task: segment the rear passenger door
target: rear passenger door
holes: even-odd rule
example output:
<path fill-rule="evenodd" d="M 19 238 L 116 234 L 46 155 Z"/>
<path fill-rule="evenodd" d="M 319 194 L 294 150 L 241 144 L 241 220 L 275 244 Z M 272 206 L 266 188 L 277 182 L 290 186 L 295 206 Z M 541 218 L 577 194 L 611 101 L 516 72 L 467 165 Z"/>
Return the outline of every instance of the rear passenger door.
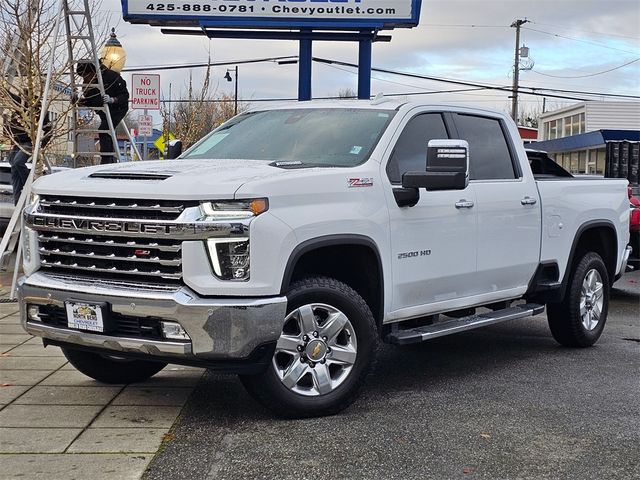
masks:
<path fill-rule="evenodd" d="M 524 291 L 536 269 L 539 261 L 540 245 L 541 211 L 538 192 L 533 178 L 523 174 L 507 126 L 500 117 L 481 116 L 458 113 L 453 115 L 458 138 L 466 140 L 470 147 L 470 183 L 475 190 L 478 221 L 478 237 L 477 270 L 484 294 L 511 290 Z"/>

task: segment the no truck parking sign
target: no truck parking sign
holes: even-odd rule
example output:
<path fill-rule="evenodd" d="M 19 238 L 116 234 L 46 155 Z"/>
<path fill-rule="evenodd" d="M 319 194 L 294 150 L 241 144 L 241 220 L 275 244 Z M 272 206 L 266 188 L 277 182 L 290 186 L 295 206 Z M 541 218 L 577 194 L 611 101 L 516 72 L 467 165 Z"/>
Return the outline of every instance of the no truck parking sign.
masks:
<path fill-rule="evenodd" d="M 160 110 L 160 75 L 154 74 L 132 74 L 131 91 L 131 95 L 132 109 L 156 110 Z"/>

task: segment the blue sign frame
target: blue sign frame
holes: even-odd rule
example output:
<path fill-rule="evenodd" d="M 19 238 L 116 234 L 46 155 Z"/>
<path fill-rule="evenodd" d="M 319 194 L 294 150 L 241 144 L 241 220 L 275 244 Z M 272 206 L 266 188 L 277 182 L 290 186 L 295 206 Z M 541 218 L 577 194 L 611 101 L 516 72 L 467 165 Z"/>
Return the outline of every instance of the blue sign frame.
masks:
<path fill-rule="evenodd" d="M 129 14 L 129 0 L 121 0 L 124 20 L 130 23 L 147 24 L 154 26 L 172 26 L 214 28 L 263 29 L 289 29 L 294 28 L 324 30 L 387 30 L 397 28 L 412 28 L 418 25 L 421 11 L 422 0 L 411 0 L 411 16 L 407 18 L 388 18 L 358 19 L 350 18 L 338 19 L 287 18 L 259 17 L 188 15 L 178 14 L 174 15 L 142 14 Z M 299 7 L 301 3 L 291 3 L 290 8 Z M 172 0 L 166 0 L 168 4 Z M 153 0 L 149 0 L 153 4 Z"/>

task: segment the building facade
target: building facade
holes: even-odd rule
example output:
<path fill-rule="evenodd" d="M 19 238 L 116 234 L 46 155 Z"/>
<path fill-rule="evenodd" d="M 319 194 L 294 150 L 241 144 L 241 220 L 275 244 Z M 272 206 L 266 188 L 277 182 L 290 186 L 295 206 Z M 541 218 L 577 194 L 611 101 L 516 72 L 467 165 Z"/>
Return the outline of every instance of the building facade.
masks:
<path fill-rule="evenodd" d="M 538 142 L 531 144 L 531 148 L 547 151 L 554 160 L 572 173 L 579 174 L 605 175 L 607 168 L 607 146 L 615 142 L 640 142 L 640 102 L 582 102 L 566 108 L 542 114 L 539 123 Z"/>

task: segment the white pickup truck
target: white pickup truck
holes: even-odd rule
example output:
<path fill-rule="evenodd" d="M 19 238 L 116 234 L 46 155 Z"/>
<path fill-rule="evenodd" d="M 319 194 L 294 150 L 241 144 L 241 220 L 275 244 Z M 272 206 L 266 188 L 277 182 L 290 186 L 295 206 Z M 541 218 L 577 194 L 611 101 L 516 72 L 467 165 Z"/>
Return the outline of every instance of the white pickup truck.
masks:
<path fill-rule="evenodd" d="M 33 201 L 24 213 L 24 276 L 20 281 L 19 295 L 24 329 L 59 347 L 78 370 L 102 382 L 127 382 L 145 380 L 172 362 L 237 373 L 250 394 L 279 415 L 297 417 L 332 414 L 352 403 L 371 368 L 379 342 L 407 344 L 547 311 L 551 333 L 559 343 L 573 348 L 595 344 L 605 327 L 611 283 L 624 272 L 628 257 L 629 215 L 626 180 L 576 179 L 548 174 L 534 176 L 514 122 L 501 113 L 481 109 L 391 101 L 303 103 L 256 109 L 229 120 L 174 161 L 100 166 L 59 173 L 36 181 Z"/>

